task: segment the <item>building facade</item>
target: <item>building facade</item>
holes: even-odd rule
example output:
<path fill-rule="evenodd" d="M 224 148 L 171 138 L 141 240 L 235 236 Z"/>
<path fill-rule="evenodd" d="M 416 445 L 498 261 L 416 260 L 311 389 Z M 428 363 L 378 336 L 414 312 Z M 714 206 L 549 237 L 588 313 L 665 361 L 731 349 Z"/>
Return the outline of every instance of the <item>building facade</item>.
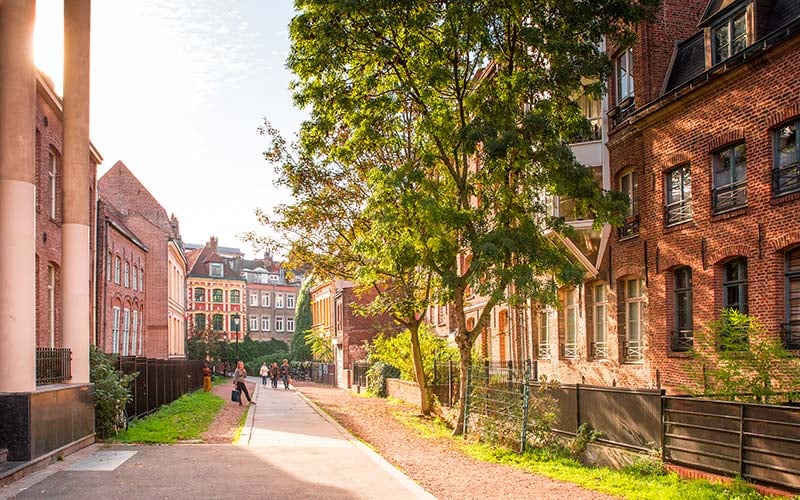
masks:
<path fill-rule="evenodd" d="M 145 300 L 144 282 L 146 273 L 145 266 L 148 248 L 123 222 L 123 217 L 116 210 L 101 199 L 98 203 L 97 248 L 101 249 L 96 257 L 98 290 L 97 295 L 96 336 L 95 345 L 104 352 L 124 355 L 142 356 L 143 352 L 144 339 L 146 335 Z"/>
<path fill-rule="evenodd" d="M 185 298 L 181 293 L 184 289 L 187 263 L 180 235 L 178 222 L 174 215 L 170 218 L 166 211 L 123 162 L 119 161 L 98 180 L 98 191 L 101 198 L 119 212 L 126 227 L 142 241 L 148 249 L 144 266 L 139 268 L 139 285 L 144 287 L 145 297 L 145 320 L 141 354 L 146 357 L 163 359 L 184 357 L 185 319 Z M 104 251 L 98 255 L 108 256 L 108 248 Z"/>
<path fill-rule="evenodd" d="M 187 312 L 189 335 L 207 331 L 215 332 L 227 341 L 242 341 L 246 332 L 246 280 L 235 270 L 234 261 L 219 255 L 217 237 L 212 237 L 204 247 L 189 251 L 188 257 L 191 266 L 187 278 Z"/>
<path fill-rule="evenodd" d="M 248 261 L 243 260 L 239 262 L 242 277 L 246 278 L 247 284 L 246 294 L 247 300 L 247 330 L 253 340 L 264 340 L 277 339 L 290 344 L 295 329 L 294 322 L 296 304 L 300 286 L 299 280 L 294 278 L 288 280 L 284 269 L 280 264 L 273 261 L 268 254 L 264 259 Z"/>

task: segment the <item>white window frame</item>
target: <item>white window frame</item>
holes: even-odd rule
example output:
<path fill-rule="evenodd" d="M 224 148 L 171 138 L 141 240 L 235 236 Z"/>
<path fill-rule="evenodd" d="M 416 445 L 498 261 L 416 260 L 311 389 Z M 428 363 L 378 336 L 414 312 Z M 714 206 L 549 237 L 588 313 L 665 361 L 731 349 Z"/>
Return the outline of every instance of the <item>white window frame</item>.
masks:
<path fill-rule="evenodd" d="M 112 340 L 111 353 L 119 353 L 119 342 L 120 326 L 121 310 L 119 306 L 113 306 L 112 309 Z"/>
<path fill-rule="evenodd" d="M 565 319 L 564 348 L 563 355 L 567 358 L 578 358 L 578 342 L 577 344 L 578 333 L 580 290 L 578 287 L 565 289 Z"/>
<path fill-rule="evenodd" d="M 48 171 L 49 178 L 50 201 L 49 214 L 50 218 L 54 220 L 57 218 L 57 197 L 58 193 L 57 184 L 57 156 L 53 151 L 49 151 L 49 173 Z"/>
<path fill-rule="evenodd" d="M 623 174 L 619 177 L 619 185 L 621 193 L 628 195 L 630 202 L 626 215 L 629 216 L 634 216 L 638 214 L 638 207 L 637 192 L 638 188 L 635 170 L 631 169 Z M 625 186 L 625 179 L 628 178 L 628 187 Z"/>
<path fill-rule="evenodd" d="M 139 291 L 143 292 L 144 290 L 144 269 L 140 267 L 139 272 L 140 273 L 139 280 Z"/>
<path fill-rule="evenodd" d="M 53 348 L 56 346 L 55 329 L 56 324 L 55 320 L 56 296 L 56 275 L 55 266 L 52 264 L 48 264 L 47 268 L 48 274 L 48 283 L 47 287 L 48 299 L 48 328 L 49 346 Z"/>
<path fill-rule="evenodd" d="M 130 288 L 130 263 L 126 260 L 124 263 L 123 283 L 123 287 Z"/>
<path fill-rule="evenodd" d="M 132 281 L 132 287 L 131 287 L 134 291 L 138 290 L 138 267 L 134 264 L 131 277 Z"/>
<path fill-rule="evenodd" d="M 114 278 L 113 280 L 115 284 L 120 284 L 121 276 L 121 267 L 122 263 L 119 255 L 114 255 Z"/>
<path fill-rule="evenodd" d="M 270 316 L 261 316 L 261 327 L 262 331 L 268 332 L 271 328 L 270 321 Z"/>
<path fill-rule="evenodd" d="M 130 308 L 124 308 L 123 313 L 123 320 L 122 343 L 122 355 L 127 357 L 128 353 L 128 349 L 130 338 L 129 339 L 130 331 Z"/>
<path fill-rule="evenodd" d="M 280 308 L 284 308 L 284 294 L 282 293 L 275 293 L 275 307 L 276 309 Z"/>
<path fill-rule="evenodd" d="M 209 275 L 212 277 L 223 277 L 224 273 L 224 268 L 222 263 L 215 263 L 213 262 L 209 264 Z"/>
<path fill-rule="evenodd" d="M 642 361 L 644 357 L 643 354 L 643 320 L 644 298 L 642 279 L 638 278 L 624 279 L 625 295 L 625 299 L 626 341 L 628 345 L 628 353 L 626 356 L 626 361 Z M 631 294 L 631 286 L 635 286 L 636 294 Z M 635 335 L 631 334 L 635 331 Z"/>
<path fill-rule="evenodd" d="M 249 305 L 252 307 L 257 307 L 258 305 L 258 293 L 250 293 L 250 298 Z"/>
<path fill-rule="evenodd" d="M 132 350 L 131 354 L 136 355 L 137 338 L 138 330 L 139 326 L 138 310 L 133 308 L 132 315 L 131 342 Z"/>
<path fill-rule="evenodd" d="M 283 332 L 284 330 L 284 317 L 282 316 L 276 316 L 275 319 L 275 331 L 278 332 Z"/>
<path fill-rule="evenodd" d="M 615 63 L 615 67 L 617 99 L 617 106 L 627 99 L 634 97 L 634 78 L 632 73 L 633 65 L 632 49 L 630 46 L 617 56 Z"/>
<path fill-rule="evenodd" d="M 261 306 L 264 307 L 270 307 L 271 302 L 270 298 L 271 296 L 271 292 L 261 293 Z"/>
<path fill-rule="evenodd" d="M 250 315 L 249 319 L 250 321 L 250 330 L 253 331 L 259 331 L 259 325 L 258 316 L 256 315 Z"/>
<path fill-rule="evenodd" d="M 593 304 L 594 340 L 593 358 L 607 358 L 608 354 L 607 337 L 608 339 L 607 322 L 607 317 L 608 293 L 605 284 L 601 284 L 593 286 Z"/>
<path fill-rule="evenodd" d="M 289 309 L 295 309 L 295 295 L 293 294 L 288 294 L 287 292 L 286 297 L 286 308 Z"/>
<path fill-rule="evenodd" d="M 537 357 L 540 359 L 550 359 L 552 355 L 550 346 L 551 322 L 552 311 L 549 307 L 545 307 L 538 312 L 537 325 L 538 323 L 538 350 Z"/>
<path fill-rule="evenodd" d="M 293 317 L 287 317 L 286 320 L 286 331 L 289 332 L 294 332 L 295 328 L 294 319 Z"/>

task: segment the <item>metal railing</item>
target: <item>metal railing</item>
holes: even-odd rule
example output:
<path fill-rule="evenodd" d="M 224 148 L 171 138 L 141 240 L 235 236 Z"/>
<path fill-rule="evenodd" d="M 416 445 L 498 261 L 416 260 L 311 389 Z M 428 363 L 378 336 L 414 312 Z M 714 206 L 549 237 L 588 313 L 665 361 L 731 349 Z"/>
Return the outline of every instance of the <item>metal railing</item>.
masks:
<path fill-rule="evenodd" d="M 562 350 L 561 354 L 563 358 L 578 358 L 578 346 L 577 342 L 565 342 L 562 346 Z"/>
<path fill-rule="evenodd" d="M 71 380 L 71 350 L 67 348 L 36 347 L 36 385 L 54 384 L 66 382 Z"/>
<path fill-rule="evenodd" d="M 618 238 L 623 239 L 637 235 L 638 235 L 639 231 L 639 215 L 634 215 L 625 219 L 622 226 L 618 228 Z"/>
<path fill-rule="evenodd" d="M 543 359 L 550 359 L 552 354 L 550 345 L 548 344 L 540 344 L 538 347 L 538 353 L 537 351 L 538 358 Z"/>
<path fill-rule="evenodd" d="M 800 164 L 796 163 L 778 168 L 772 169 L 772 185 L 773 195 L 781 195 L 797 191 L 800 191 Z"/>
<path fill-rule="evenodd" d="M 676 352 L 685 352 L 693 349 L 693 330 L 687 330 L 684 329 L 680 330 L 675 330 L 671 332 L 670 339 L 671 340 L 670 345 L 671 351 Z"/>
<path fill-rule="evenodd" d="M 781 333 L 784 344 L 787 349 L 800 349 L 800 321 L 791 321 L 781 325 Z"/>
<path fill-rule="evenodd" d="M 591 354 L 592 358 L 597 359 L 603 359 L 609 357 L 608 347 L 608 343 L 604 341 L 597 341 L 591 343 Z"/>
<path fill-rule="evenodd" d="M 741 181 L 717 188 L 712 191 L 712 208 L 714 213 L 720 213 L 746 206 L 747 204 L 747 189 L 746 180 Z"/>
<path fill-rule="evenodd" d="M 367 387 L 367 372 L 370 366 L 367 361 L 354 361 L 352 367 L 352 385 L 359 387 Z"/>
<path fill-rule="evenodd" d="M 693 215 L 691 198 L 679 200 L 665 206 L 665 217 L 666 225 L 674 225 L 691 220 Z"/>
<path fill-rule="evenodd" d="M 624 360 L 627 362 L 637 362 L 643 360 L 644 356 L 644 348 L 643 343 L 639 340 L 624 340 L 623 343 L 623 348 Z"/>

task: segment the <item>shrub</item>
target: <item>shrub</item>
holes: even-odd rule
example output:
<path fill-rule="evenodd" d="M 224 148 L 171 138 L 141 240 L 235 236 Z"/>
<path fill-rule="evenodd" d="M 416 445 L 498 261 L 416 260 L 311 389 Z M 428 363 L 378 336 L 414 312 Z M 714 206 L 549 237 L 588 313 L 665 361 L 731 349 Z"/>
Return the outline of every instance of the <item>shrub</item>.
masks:
<path fill-rule="evenodd" d="M 415 371 L 411 351 L 411 332 L 407 329 L 393 337 L 380 334 L 373 339 L 372 344 L 369 348 L 369 358 L 371 362 L 380 361 L 398 368 L 401 380 L 416 381 Z M 431 381 L 433 378 L 434 360 L 438 357 L 446 356 L 444 359 L 458 359 L 458 353 L 456 349 L 448 344 L 447 340 L 435 335 L 428 326 L 423 324 L 419 329 L 419 337 L 421 354 L 426 381 Z"/>
<path fill-rule="evenodd" d="M 114 368 L 111 359 L 95 347 L 90 347 L 90 382 L 95 385 L 95 431 L 99 438 L 106 438 L 116 433 L 125 426 L 126 420 L 124 411 L 131 398 L 131 393 L 129 387 L 130 383 L 138 376 L 138 372 L 127 375 Z"/>
<path fill-rule="evenodd" d="M 367 373 L 367 391 L 380 397 L 386 397 L 386 378 L 397 378 L 400 373 L 397 368 L 381 361 L 377 361 L 371 365 Z"/>
<path fill-rule="evenodd" d="M 260 369 L 263 363 L 266 363 L 268 367 L 274 362 L 280 366 L 283 359 L 289 359 L 289 351 L 278 351 L 271 354 L 264 355 L 247 361 L 245 367 L 249 376 L 259 376 Z"/>

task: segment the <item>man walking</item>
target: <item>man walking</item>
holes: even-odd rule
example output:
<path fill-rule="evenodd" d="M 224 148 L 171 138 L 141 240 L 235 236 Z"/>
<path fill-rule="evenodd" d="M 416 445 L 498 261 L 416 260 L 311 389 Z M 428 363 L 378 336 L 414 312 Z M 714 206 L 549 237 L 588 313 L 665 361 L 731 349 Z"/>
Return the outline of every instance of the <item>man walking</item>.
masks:
<path fill-rule="evenodd" d="M 283 359 L 282 364 L 280 367 L 280 375 L 282 380 L 284 384 L 285 390 L 289 390 L 289 386 L 290 368 L 287 359 Z"/>

